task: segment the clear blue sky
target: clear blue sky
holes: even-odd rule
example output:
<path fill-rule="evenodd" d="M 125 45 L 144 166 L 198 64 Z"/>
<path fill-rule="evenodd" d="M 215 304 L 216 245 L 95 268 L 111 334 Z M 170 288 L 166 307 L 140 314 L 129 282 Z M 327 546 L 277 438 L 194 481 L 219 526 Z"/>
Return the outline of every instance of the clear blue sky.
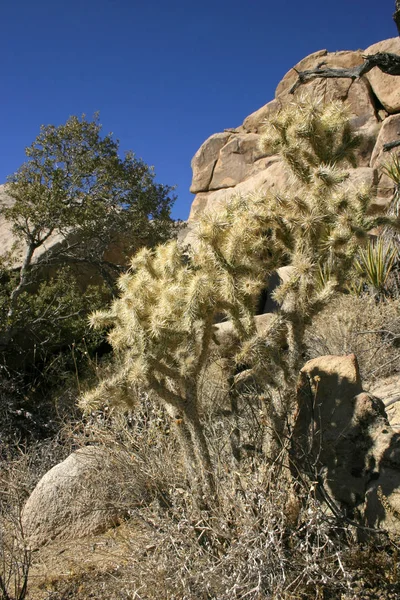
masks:
<path fill-rule="evenodd" d="M 375 42 L 398 35 L 392 20 L 395 0 L 282 0 L 271 2 L 264 0 L 204 0 L 197 2 L 178 0 L 139 1 L 130 0 L 3 0 L 1 8 L 0 62 L 1 66 L 0 121 L 0 183 L 24 161 L 24 149 L 37 136 L 41 124 L 62 124 L 70 115 L 99 112 L 105 133 L 112 132 L 121 141 L 121 150 L 131 150 L 148 163 L 154 165 L 158 182 L 178 185 L 173 217 L 186 219 L 193 197 L 189 191 L 191 176 L 190 162 L 194 153 L 208 136 L 225 128 L 238 126 L 246 116 L 273 98 L 277 83 L 298 60 L 319 49 L 338 50 L 365 48 Z"/>

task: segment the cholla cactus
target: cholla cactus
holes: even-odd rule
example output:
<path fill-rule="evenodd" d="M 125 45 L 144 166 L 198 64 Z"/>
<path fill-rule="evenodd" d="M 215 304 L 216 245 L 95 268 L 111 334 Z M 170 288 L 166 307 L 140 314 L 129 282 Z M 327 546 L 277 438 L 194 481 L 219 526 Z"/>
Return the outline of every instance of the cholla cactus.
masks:
<path fill-rule="evenodd" d="M 92 409 L 105 399 L 113 399 L 110 390 L 116 390 L 120 399 L 122 390 L 126 404 L 133 402 L 141 388 L 150 390 L 166 403 L 172 416 L 179 422 L 183 416 L 181 439 L 186 450 L 188 466 L 192 471 L 196 471 L 196 461 L 200 461 L 206 480 L 212 485 L 211 465 L 207 445 L 199 422 L 196 393 L 196 379 L 204 361 L 204 356 L 212 335 L 212 314 L 207 314 L 208 305 L 213 302 L 213 290 L 209 281 L 189 265 L 183 252 L 174 241 L 157 247 L 154 251 L 143 249 L 132 259 L 130 270 L 119 279 L 120 296 L 112 305 L 109 311 L 94 313 L 90 319 L 93 326 L 111 326 L 109 340 L 115 351 L 118 363 L 114 377 L 105 381 L 95 390 L 87 394 L 82 400 L 82 407 Z"/>
<path fill-rule="evenodd" d="M 223 313 L 231 320 L 242 343 L 236 354 L 236 362 L 248 365 L 269 384 L 277 386 L 281 380 L 292 386 L 302 357 L 302 344 L 306 322 L 320 310 L 344 282 L 358 247 L 367 239 L 367 231 L 379 224 L 390 224 L 390 218 L 366 216 L 372 190 L 353 188 L 348 182 L 348 172 L 343 169 L 346 163 L 355 164 L 354 151 L 360 141 L 351 131 L 342 103 L 323 104 L 320 100 L 299 100 L 269 119 L 261 144 L 276 149 L 293 173 L 294 181 L 292 186 L 276 195 L 270 193 L 235 199 L 222 213 L 206 215 L 200 225 L 198 249 L 189 258 L 175 241 L 159 246 L 154 251 L 143 249 L 132 260 L 131 269 L 118 280 L 121 294 L 108 311 L 93 314 L 93 326 L 110 326 L 109 339 L 117 355 L 115 376 L 84 397 L 82 404 L 90 409 L 104 399 L 110 400 L 111 389 L 118 391 L 117 396 L 130 404 L 140 389 L 145 388 L 162 400 L 179 423 L 178 430 L 189 468 L 195 480 L 201 474 L 209 489 L 214 487 L 213 471 L 207 442 L 199 416 L 199 382 L 201 372 L 209 357 L 213 338 L 213 325 L 216 315 Z M 256 299 L 270 273 L 283 263 L 293 267 L 291 279 L 277 289 L 276 298 L 283 305 L 265 337 L 257 336 L 254 317 Z M 287 407 L 284 403 L 274 411 L 277 436 L 282 436 Z M 279 338 L 282 332 L 286 333 L 288 350 L 282 353 Z"/>
<path fill-rule="evenodd" d="M 271 117 L 266 124 L 261 140 L 261 148 L 273 147 L 281 156 L 293 174 L 293 184 L 273 197 L 265 198 L 275 219 L 273 229 L 289 264 L 294 268 L 291 279 L 277 290 L 276 299 L 281 302 L 285 299 L 283 312 L 287 321 L 293 369 L 297 369 L 301 355 L 304 326 L 330 299 L 335 292 L 342 287 L 348 277 L 359 246 L 365 244 L 368 238 L 368 231 L 379 225 L 395 225 L 393 219 L 385 216 L 373 217 L 368 215 L 368 208 L 373 197 L 373 191 L 366 186 L 356 187 L 349 180 L 347 165 L 355 166 L 356 161 L 354 152 L 361 139 L 351 131 L 346 106 L 340 102 L 325 104 L 318 98 L 302 98 Z M 321 285 L 321 271 L 325 274 Z"/>
<path fill-rule="evenodd" d="M 254 334 L 253 307 L 256 296 L 264 283 L 260 276 L 262 262 L 249 259 L 258 244 L 251 222 L 244 213 L 245 205 L 238 209 L 247 225 L 241 228 L 241 236 L 248 238 L 248 250 L 238 262 L 234 249 L 238 236 L 233 223 L 228 220 L 222 224 L 208 219 L 201 230 L 202 248 L 191 260 L 174 240 L 153 250 L 143 249 L 132 259 L 130 270 L 119 279 L 120 296 L 107 311 L 94 313 L 90 319 L 94 327 L 110 326 L 109 340 L 116 353 L 116 371 L 112 378 L 104 381 L 97 389 L 85 395 L 81 404 L 87 410 L 92 410 L 105 400 L 115 399 L 131 405 L 141 389 L 149 390 L 164 402 L 175 421 L 186 456 L 187 465 L 195 481 L 201 474 L 210 489 L 214 487 L 210 455 L 198 413 L 198 384 L 201 371 L 209 357 L 215 315 L 224 311 L 232 317 L 243 338 Z M 264 254 L 260 245 L 259 254 Z"/>

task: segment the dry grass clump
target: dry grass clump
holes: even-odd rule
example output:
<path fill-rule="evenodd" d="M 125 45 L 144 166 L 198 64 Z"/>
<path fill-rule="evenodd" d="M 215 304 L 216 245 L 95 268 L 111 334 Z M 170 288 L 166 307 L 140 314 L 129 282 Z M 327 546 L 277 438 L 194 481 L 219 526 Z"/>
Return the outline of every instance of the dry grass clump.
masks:
<path fill-rule="evenodd" d="M 0 464 L 0 600 L 23 600 L 27 592 L 28 575 L 32 558 L 32 554 L 25 536 L 21 518 L 24 504 L 38 481 L 48 470 L 67 456 L 72 449 L 65 440 L 62 444 L 60 436 L 53 439 L 32 443 L 29 448 L 22 446 L 17 447 L 15 442 L 9 445 L 4 443 Z"/>
<path fill-rule="evenodd" d="M 311 496 L 307 501 L 306 496 L 294 498 L 285 478 L 277 479 L 272 475 L 272 470 L 253 464 L 246 474 L 245 468 L 238 474 L 230 474 L 219 492 L 219 503 L 209 512 L 197 512 L 191 504 L 187 492 L 176 492 L 172 497 L 173 503 L 168 511 L 158 512 L 153 504 L 141 513 L 157 530 L 157 542 L 144 555 L 135 543 L 134 535 L 126 542 L 132 558 L 131 585 L 138 598 L 155 600 L 159 598 L 197 600 L 265 599 L 270 598 L 314 598 L 316 590 L 331 587 L 346 592 L 349 588 L 349 576 L 342 564 L 342 554 L 346 545 L 346 533 L 335 525 Z"/>
<path fill-rule="evenodd" d="M 362 380 L 367 383 L 371 382 L 378 378 L 389 376 L 399 370 L 400 360 L 400 299 L 377 300 L 370 296 L 341 295 L 319 314 L 308 328 L 305 339 L 309 358 L 313 358 L 323 355 L 343 355 L 351 353 L 355 353 L 359 362 Z"/>
<path fill-rule="evenodd" d="M 355 533 L 345 520 L 335 519 L 318 499 L 315 485 L 297 482 L 295 487 L 282 460 L 268 466 L 260 452 L 244 457 L 234 466 L 223 459 L 223 448 L 229 446 L 231 431 L 224 424 L 224 416 L 214 415 L 213 423 L 205 421 L 213 452 L 213 460 L 221 459 L 216 497 L 204 498 L 203 507 L 196 501 L 187 479 L 177 443 L 171 432 L 172 422 L 163 410 L 151 405 L 144 396 L 140 409 L 133 414 L 117 415 L 108 411 L 92 413 L 87 422 L 68 427 L 71 447 L 90 444 L 105 446 L 127 464 L 120 485 L 114 488 L 115 501 L 130 518 L 114 531 L 112 543 L 101 538 L 82 543 L 82 550 L 77 542 L 55 541 L 54 545 L 33 554 L 32 573 L 27 599 L 40 600 L 95 599 L 176 600 L 288 600 L 381 598 L 379 595 L 365 595 L 365 590 L 379 591 L 400 593 L 395 575 L 399 560 L 389 547 L 377 546 L 378 540 L 363 548 L 357 544 Z M 29 478 L 29 461 L 25 456 L 26 470 L 19 468 L 22 489 L 30 488 L 33 482 Z M 135 493 L 136 468 L 147 490 L 140 503 Z M 70 568 L 65 561 L 69 552 L 79 568 Z M 33 461 L 35 478 L 39 475 L 40 456 Z M 368 570 L 363 569 L 363 561 L 369 546 Z M 101 561 L 95 555 L 101 545 Z M 26 488 L 23 478 L 32 482 Z M 132 456 L 136 467 L 132 471 Z M 3 504 L 4 511 L 12 509 Z"/>

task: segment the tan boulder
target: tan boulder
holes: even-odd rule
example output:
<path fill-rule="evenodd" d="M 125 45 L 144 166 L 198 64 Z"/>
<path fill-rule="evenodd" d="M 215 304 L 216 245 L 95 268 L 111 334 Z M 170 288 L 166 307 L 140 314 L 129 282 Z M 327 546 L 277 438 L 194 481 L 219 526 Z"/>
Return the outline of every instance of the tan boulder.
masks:
<path fill-rule="evenodd" d="M 278 190 L 283 188 L 289 180 L 289 173 L 282 161 L 277 156 L 260 159 L 260 171 L 234 187 L 198 194 L 193 201 L 188 221 L 191 222 L 198 220 L 205 211 L 212 210 L 218 211 L 225 207 L 230 200 L 238 195 L 245 195 L 259 191 L 264 192 L 268 190 Z"/>
<path fill-rule="evenodd" d="M 121 485 L 126 479 L 123 474 L 126 464 L 120 457 L 104 448 L 91 446 L 79 449 L 44 475 L 35 488 L 24 506 L 22 514 L 22 524 L 25 536 L 30 546 L 35 548 L 45 544 L 56 538 L 65 539 L 81 538 L 91 534 L 100 533 L 117 524 L 125 513 L 120 503 Z M 144 486 L 137 484 L 137 493 L 144 495 Z"/>
<path fill-rule="evenodd" d="M 359 188 L 363 186 L 370 188 L 374 187 L 377 183 L 377 174 L 375 170 L 371 168 L 367 167 L 358 167 L 360 168 L 348 169 L 349 175 L 347 182 L 350 186 L 355 188 Z"/>
<path fill-rule="evenodd" d="M 345 96 L 341 96 L 339 89 L 337 93 L 338 94 L 332 93 L 332 99 L 339 99 L 344 101 L 349 108 L 351 123 L 354 129 L 360 130 L 362 127 L 375 125 L 379 122 L 376 113 L 374 103 L 370 87 L 367 82 L 360 78 L 359 80 L 351 81 Z M 340 81 L 339 79 L 335 81 Z"/>
<path fill-rule="evenodd" d="M 295 463 L 302 469 L 308 464 L 310 469 L 315 469 L 315 473 L 308 473 L 314 478 L 319 474 L 327 491 L 345 510 L 351 510 L 363 502 L 367 484 L 369 480 L 368 461 L 372 450 L 371 423 L 374 428 L 376 422 L 383 423 L 385 419 L 383 403 L 363 393 L 357 361 L 354 355 L 348 356 L 323 356 L 310 361 L 301 369 L 297 395 L 298 409 L 293 435 L 293 455 Z"/>
<path fill-rule="evenodd" d="M 214 334 L 218 349 L 218 354 L 225 356 L 229 354 L 233 348 L 237 347 L 238 343 L 238 338 L 231 321 L 225 321 L 221 323 L 217 323 L 214 327 Z M 272 313 L 265 313 L 267 314 L 256 315 L 255 318 L 257 333 L 262 336 L 266 336 L 270 327 L 275 320 L 276 316 Z"/>
<path fill-rule="evenodd" d="M 191 165 L 192 166 L 193 174 L 192 183 L 190 189 L 192 193 L 207 191 L 213 174 L 214 168 L 219 156 L 219 152 L 228 141 L 232 135 L 229 131 L 222 133 L 218 133 L 211 136 L 205 141 L 193 157 Z"/>
<path fill-rule="evenodd" d="M 400 82 L 398 76 L 393 76 L 383 73 L 378 67 L 374 67 L 370 72 L 365 75 L 371 86 L 372 90 L 386 110 L 390 113 L 395 113 L 400 111 Z M 397 37 L 384 40 L 372 45 L 365 50 L 364 55 L 370 55 L 380 52 L 387 52 L 400 55 L 400 38 Z"/>
<path fill-rule="evenodd" d="M 177 239 L 178 243 L 182 246 L 195 245 L 197 242 L 197 231 L 198 223 L 195 221 L 185 222 L 185 227 L 179 230 Z"/>
<path fill-rule="evenodd" d="M 376 168 L 388 160 L 392 152 L 398 153 L 398 147 L 388 152 L 384 152 L 383 147 L 387 143 L 400 140 L 400 115 L 393 115 L 386 118 L 383 122 L 378 135 L 375 146 L 373 150 L 370 162 L 371 167 Z M 400 80 L 399 82 L 399 90 L 400 88 Z"/>
<path fill-rule="evenodd" d="M 369 390 L 374 396 L 378 397 L 383 401 L 389 422 L 392 428 L 398 432 L 400 432 L 400 374 L 396 374 L 374 382 L 371 386 Z"/>
<path fill-rule="evenodd" d="M 367 486 L 365 508 L 365 518 L 368 525 L 385 529 L 400 534 L 400 396 L 400 375 L 393 375 L 385 379 L 375 382 L 371 388 L 371 392 L 383 401 L 390 426 L 386 434 L 375 439 L 377 468 L 380 476 Z"/>
<path fill-rule="evenodd" d="M 359 65 L 363 63 L 362 52 L 345 51 L 330 53 L 326 50 L 320 50 L 304 58 L 289 71 L 286 74 L 278 85 L 276 91 L 275 98 L 283 104 L 291 101 L 293 97 L 290 93 L 290 90 L 296 82 L 298 78 L 296 71 L 312 70 L 320 66 L 338 68 L 351 68 Z M 313 91 L 323 93 L 326 101 L 334 99 L 344 99 L 347 97 L 352 81 L 347 79 L 329 79 L 317 78 L 299 87 L 295 92 L 295 96 L 302 95 L 306 90 L 309 92 Z"/>
<path fill-rule="evenodd" d="M 392 153 L 394 154 L 398 153 L 398 147 L 388 152 L 383 152 L 383 146 L 390 142 L 400 140 L 400 115 L 392 115 L 383 122 L 375 145 L 371 156 L 370 165 L 376 170 L 378 175 L 377 188 L 377 194 L 379 198 L 385 199 L 389 199 L 393 196 L 394 190 L 394 182 L 382 171 L 382 167 L 386 162 L 390 162 L 390 157 Z"/>
<path fill-rule="evenodd" d="M 391 197 L 389 196 L 387 197 L 375 197 L 371 203 L 368 210 L 369 215 L 379 215 L 383 214 L 387 211 L 390 206 L 391 201 Z M 378 231 L 376 228 L 368 232 L 373 235 L 377 235 Z"/>
<path fill-rule="evenodd" d="M 356 150 L 357 167 L 366 167 L 370 166 L 372 152 L 373 152 L 382 124 L 381 122 L 374 119 L 370 119 L 362 127 L 357 127 L 356 123 L 357 119 L 352 119 L 352 124 L 353 128 L 361 137 L 361 144 Z"/>
<path fill-rule="evenodd" d="M 291 69 L 287 72 L 276 88 L 275 97 L 281 103 L 290 100 L 290 96 L 289 92 L 290 90 L 297 80 L 298 76 L 294 69 L 301 71 L 313 69 L 320 64 L 326 62 L 328 55 L 328 51 L 324 49 L 313 53 L 304 58 Z"/>
<path fill-rule="evenodd" d="M 363 391 L 355 355 L 320 357 L 306 363 L 300 374 L 297 397 L 298 405 L 293 434 L 293 461 L 297 468 L 308 473 L 313 480 L 319 479 L 326 493 L 343 512 L 352 518 L 356 517 L 369 527 L 376 527 L 400 534 L 400 435 L 389 423 L 384 404 L 381 399 Z M 385 391 L 399 389 L 397 380 L 384 387 Z M 374 386 L 372 390 L 382 392 L 382 385 Z"/>
<path fill-rule="evenodd" d="M 380 435 L 375 437 L 374 470 L 379 474 L 371 480 L 367 487 L 364 511 L 366 525 L 386 530 L 393 533 L 400 534 L 400 434 L 396 432 L 389 426 L 383 426 L 380 432 Z"/>
<path fill-rule="evenodd" d="M 267 154 L 259 150 L 259 142 L 260 136 L 254 133 L 248 134 L 236 135 L 231 138 L 221 150 L 213 172 L 209 190 L 216 190 L 235 186 L 264 168 L 264 164 L 259 161 Z"/>
<path fill-rule="evenodd" d="M 280 103 L 276 100 L 272 100 L 250 115 L 244 120 L 243 124 L 243 128 L 246 132 L 251 133 L 260 133 L 264 125 L 265 120 L 273 113 L 280 109 Z"/>
<path fill-rule="evenodd" d="M 210 198 L 216 193 L 214 192 L 201 192 L 197 194 L 192 202 L 188 219 L 188 225 L 199 220 L 204 212 L 207 210 L 207 206 Z"/>

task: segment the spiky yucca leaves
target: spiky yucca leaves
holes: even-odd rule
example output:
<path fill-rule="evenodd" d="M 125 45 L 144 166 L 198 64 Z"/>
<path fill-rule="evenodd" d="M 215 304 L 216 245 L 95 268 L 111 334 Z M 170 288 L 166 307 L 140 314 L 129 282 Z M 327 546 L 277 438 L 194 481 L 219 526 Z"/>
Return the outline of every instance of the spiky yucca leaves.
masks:
<path fill-rule="evenodd" d="M 355 268 L 359 275 L 367 284 L 377 296 L 383 296 L 387 293 L 386 285 L 396 260 L 399 256 L 397 246 L 392 242 L 381 238 L 377 240 L 369 242 L 366 248 L 361 248 L 358 256 L 355 262 Z"/>
<path fill-rule="evenodd" d="M 392 154 L 389 159 L 382 166 L 382 171 L 394 182 L 394 192 L 389 206 L 388 213 L 395 218 L 400 219 L 400 154 Z M 400 249 L 400 232 L 391 230 L 386 228 L 383 236 L 396 243 Z"/>

